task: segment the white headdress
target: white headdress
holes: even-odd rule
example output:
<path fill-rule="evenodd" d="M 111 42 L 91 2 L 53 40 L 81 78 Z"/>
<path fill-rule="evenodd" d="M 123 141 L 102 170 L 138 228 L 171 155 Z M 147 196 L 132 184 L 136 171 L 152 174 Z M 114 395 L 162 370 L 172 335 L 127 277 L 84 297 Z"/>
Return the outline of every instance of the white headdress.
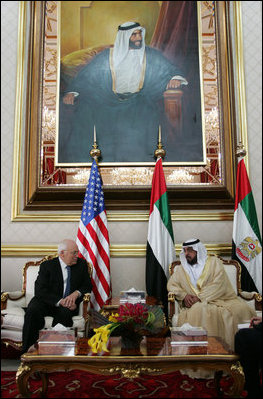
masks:
<path fill-rule="evenodd" d="M 199 239 L 193 238 L 184 242 L 182 245 L 183 248 L 188 247 L 192 247 L 197 253 L 197 263 L 200 265 L 204 266 L 205 263 L 207 258 L 207 251 L 205 247 L 200 241 Z M 180 260 L 183 266 L 188 263 L 187 262 L 183 249 L 182 250 L 180 254 Z"/>
<path fill-rule="evenodd" d="M 123 60 L 124 60 L 128 53 L 129 49 L 129 41 L 132 33 L 136 30 L 140 29 L 142 33 L 142 46 L 140 49 L 136 49 L 136 53 L 140 60 L 140 66 L 143 62 L 144 53 L 145 49 L 145 29 L 139 23 L 135 22 L 125 22 L 118 27 L 118 31 L 114 45 L 113 52 L 113 65 L 116 69 Z"/>
<path fill-rule="evenodd" d="M 197 286 L 197 282 L 203 270 L 207 257 L 207 251 L 205 247 L 200 241 L 199 239 L 193 238 L 183 243 L 183 248 L 180 254 L 180 260 L 183 267 L 188 274 L 192 283 L 195 287 Z M 187 247 L 190 247 L 195 251 L 197 252 L 197 263 L 193 265 L 191 265 L 188 263 L 183 249 Z"/>

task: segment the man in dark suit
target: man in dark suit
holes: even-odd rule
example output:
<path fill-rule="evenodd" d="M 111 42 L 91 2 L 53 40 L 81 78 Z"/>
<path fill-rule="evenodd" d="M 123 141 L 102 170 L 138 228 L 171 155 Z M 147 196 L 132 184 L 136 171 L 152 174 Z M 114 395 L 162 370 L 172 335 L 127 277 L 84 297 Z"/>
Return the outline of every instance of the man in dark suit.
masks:
<path fill-rule="evenodd" d="M 248 394 L 246 398 L 262 398 L 262 385 L 260 375 L 260 370 L 262 370 L 262 317 L 253 317 L 250 324 L 250 328 L 241 329 L 236 333 L 235 338 L 235 352 L 240 355 L 240 362 L 243 368 L 244 373 L 245 377 L 245 389 L 247 390 Z"/>
<path fill-rule="evenodd" d="M 58 247 L 58 257 L 44 262 L 40 265 L 39 273 L 35 283 L 35 295 L 28 305 L 25 315 L 23 330 L 23 345 L 22 349 L 23 353 L 27 351 L 29 347 L 37 341 L 39 334 L 39 330 L 43 329 L 45 323 L 44 316 L 53 316 L 53 320 L 52 327 L 59 323 L 70 328 L 73 324 L 72 317 L 78 314 L 79 305 L 83 298 L 84 294 L 92 291 L 92 285 L 88 270 L 88 266 L 85 260 L 78 257 L 78 248 L 76 243 L 72 240 L 65 239 Z"/>

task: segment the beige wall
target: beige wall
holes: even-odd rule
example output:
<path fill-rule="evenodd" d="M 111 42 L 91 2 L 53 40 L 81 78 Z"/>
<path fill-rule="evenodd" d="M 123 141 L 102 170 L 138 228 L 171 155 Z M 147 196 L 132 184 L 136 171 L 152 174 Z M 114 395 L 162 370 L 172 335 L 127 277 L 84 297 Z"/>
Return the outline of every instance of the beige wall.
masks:
<path fill-rule="evenodd" d="M 78 222 L 11 222 L 12 171 L 13 165 L 13 144 L 15 113 L 15 104 L 18 10 L 18 1 L 9 2 L 3 1 L 1 5 L 2 31 L 2 91 L 1 168 L 1 241 L 2 245 L 37 245 L 42 246 L 47 244 L 54 245 L 61 239 L 68 237 L 75 238 L 78 226 Z M 261 232 L 262 230 L 262 182 L 262 119 L 261 115 L 262 99 L 262 65 L 261 32 L 262 28 L 261 13 L 262 2 L 258 1 L 242 1 L 242 8 L 246 89 L 250 181 L 252 186 Z M 199 236 L 204 243 L 211 244 L 225 243 L 230 246 L 232 235 L 232 221 L 222 221 L 174 221 L 173 225 L 176 244 L 180 243 L 185 239 L 195 236 Z M 117 252 L 117 256 L 112 256 L 111 265 L 113 292 L 116 296 L 120 290 L 134 286 L 139 289 L 145 289 L 145 257 L 141 251 L 138 257 L 124 256 L 122 251 Z M 139 221 L 135 222 L 109 222 L 110 241 L 112 246 L 120 245 L 124 247 L 134 244 L 146 245 L 147 236 L 147 221 Z M 25 262 L 35 257 L 25 254 L 25 256 L 3 256 L 1 264 L 1 290 L 17 290 L 21 288 L 21 282 L 22 268 Z"/>

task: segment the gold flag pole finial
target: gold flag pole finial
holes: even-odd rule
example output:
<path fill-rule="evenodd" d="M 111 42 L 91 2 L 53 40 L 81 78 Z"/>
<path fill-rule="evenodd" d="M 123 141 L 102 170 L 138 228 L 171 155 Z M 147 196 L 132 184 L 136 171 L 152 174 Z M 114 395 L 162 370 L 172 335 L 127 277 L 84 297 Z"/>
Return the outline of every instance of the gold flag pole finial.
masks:
<path fill-rule="evenodd" d="M 166 153 L 166 152 L 163 148 L 161 140 L 161 126 L 159 125 L 158 142 L 157 149 L 156 149 L 154 154 L 156 158 L 160 158 L 158 157 L 164 158 Z"/>
<path fill-rule="evenodd" d="M 94 144 L 91 146 L 93 147 L 90 151 L 90 156 L 95 159 L 96 163 L 98 159 L 101 155 L 101 152 L 99 148 L 98 147 L 96 140 L 96 128 L 94 124 Z"/>
<path fill-rule="evenodd" d="M 239 143 L 237 146 L 236 153 L 236 155 L 239 159 L 239 157 L 243 157 L 246 156 L 246 151 L 244 146 L 240 140 Z"/>

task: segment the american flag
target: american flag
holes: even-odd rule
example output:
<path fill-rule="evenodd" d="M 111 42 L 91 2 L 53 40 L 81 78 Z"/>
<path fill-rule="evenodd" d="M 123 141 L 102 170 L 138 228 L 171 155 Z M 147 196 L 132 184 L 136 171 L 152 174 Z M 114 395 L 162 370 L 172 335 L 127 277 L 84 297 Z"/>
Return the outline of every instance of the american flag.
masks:
<path fill-rule="evenodd" d="M 110 265 L 109 234 L 108 234 L 107 221 L 102 184 L 102 180 L 100 175 L 96 161 L 94 160 L 91 168 L 89 181 L 87 187 L 85 195 L 81 217 L 79 224 L 76 243 L 77 241 L 80 256 L 93 265 L 91 303 L 93 308 L 98 311 L 111 296 Z"/>

